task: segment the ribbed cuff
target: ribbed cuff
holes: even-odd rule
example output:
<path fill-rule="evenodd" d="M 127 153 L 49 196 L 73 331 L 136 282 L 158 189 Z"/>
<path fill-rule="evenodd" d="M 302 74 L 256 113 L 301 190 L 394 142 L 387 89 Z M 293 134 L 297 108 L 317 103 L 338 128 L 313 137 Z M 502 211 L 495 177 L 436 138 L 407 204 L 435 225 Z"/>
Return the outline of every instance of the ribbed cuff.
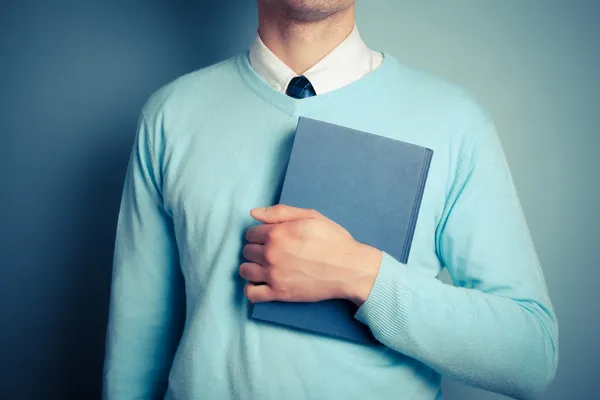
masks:
<path fill-rule="evenodd" d="M 407 323 L 409 314 L 412 304 L 413 291 L 410 279 L 410 273 L 406 266 L 384 251 L 383 258 L 373 287 L 367 299 L 358 309 L 354 316 L 359 321 L 369 326 L 375 337 L 384 344 L 397 343 L 400 338 Z"/>

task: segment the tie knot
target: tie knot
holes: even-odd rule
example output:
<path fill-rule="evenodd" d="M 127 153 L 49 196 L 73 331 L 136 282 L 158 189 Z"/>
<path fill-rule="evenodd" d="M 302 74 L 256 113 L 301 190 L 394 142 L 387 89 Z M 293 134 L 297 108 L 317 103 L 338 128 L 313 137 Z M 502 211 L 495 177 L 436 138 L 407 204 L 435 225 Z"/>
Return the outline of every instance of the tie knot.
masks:
<path fill-rule="evenodd" d="M 296 77 L 292 78 L 286 90 L 286 94 L 292 97 L 300 99 L 317 95 L 312 85 L 308 79 L 303 75 Z"/>

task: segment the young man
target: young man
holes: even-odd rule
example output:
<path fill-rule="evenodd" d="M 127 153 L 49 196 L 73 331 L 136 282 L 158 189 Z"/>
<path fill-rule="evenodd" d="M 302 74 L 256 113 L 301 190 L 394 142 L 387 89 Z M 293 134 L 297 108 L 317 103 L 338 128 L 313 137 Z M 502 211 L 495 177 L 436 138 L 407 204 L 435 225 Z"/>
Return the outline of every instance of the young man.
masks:
<path fill-rule="evenodd" d="M 259 30 L 250 51 L 183 76 L 156 91 L 143 107 L 126 178 L 118 222 L 104 376 L 105 399 L 159 398 L 176 399 L 441 399 L 440 375 L 447 375 L 474 386 L 521 398 L 538 397 L 553 380 L 557 364 L 557 324 L 540 267 L 493 122 L 489 115 L 467 91 L 401 64 L 394 56 L 371 51 L 361 39 L 354 21 L 354 0 L 258 0 Z M 408 264 L 401 264 L 387 253 L 354 240 L 345 229 L 316 211 L 277 204 L 298 116 L 309 117 L 429 147 L 434 153 Z M 368 326 L 382 345 L 367 346 L 249 319 L 249 303 L 267 301 L 314 301 L 333 298 L 347 299 L 359 305 L 355 318 Z M 446 266 L 456 286 L 445 285 L 435 277 Z"/>

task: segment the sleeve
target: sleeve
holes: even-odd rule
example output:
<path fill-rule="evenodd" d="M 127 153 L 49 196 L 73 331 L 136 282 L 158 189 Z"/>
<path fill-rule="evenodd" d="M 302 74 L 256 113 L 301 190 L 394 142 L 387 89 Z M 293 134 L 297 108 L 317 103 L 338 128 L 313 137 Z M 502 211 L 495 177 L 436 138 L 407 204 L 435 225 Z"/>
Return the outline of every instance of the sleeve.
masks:
<path fill-rule="evenodd" d="M 128 399 L 154 399 L 163 397 L 166 390 L 170 368 L 179 340 L 185 316 L 185 294 L 172 220 L 163 206 L 161 191 L 161 177 L 153 158 L 151 126 L 147 122 L 143 110 L 138 121 L 137 131 L 126 174 L 117 223 L 103 377 L 103 399 L 111 400 Z"/>
<path fill-rule="evenodd" d="M 448 270 L 455 286 L 445 284 L 433 277 L 426 276 L 410 265 L 404 265 L 385 252 L 375 282 L 367 299 L 358 309 L 355 318 L 369 326 L 375 337 L 385 345 L 425 363 L 438 372 L 468 385 L 523 399 L 536 398 L 544 392 L 554 378 L 558 360 L 558 327 L 541 268 L 494 124 L 489 120 L 485 123 L 480 123 L 462 156 L 453 184 L 448 193 L 445 209 L 436 231 L 436 245 L 438 256 Z"/>

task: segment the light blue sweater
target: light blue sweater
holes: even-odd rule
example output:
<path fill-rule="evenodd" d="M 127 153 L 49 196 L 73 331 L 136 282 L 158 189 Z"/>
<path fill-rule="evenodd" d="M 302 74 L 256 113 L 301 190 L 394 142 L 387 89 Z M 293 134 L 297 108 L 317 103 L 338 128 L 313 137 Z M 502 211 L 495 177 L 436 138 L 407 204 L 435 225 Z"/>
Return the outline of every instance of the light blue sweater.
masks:
<path fill-rule="evenodd" d="M 557 324 L 541 269 L 491 116 L 468 91 L 404 65 L 387 53 L 381 66 L 368 75 L 340 89 L 300 101 L 280 93 L 259 78 L 243 53 L 221 63 L 186 74 L 157 90 L 143 106 L 124 186 L 117 228 L 103 386 L 105 399 L 233 399 L 290 400 L 441 399 L 440 373 L 468 384 L 520 398 L 538 397 L 553 380 L 557 364 Z M 372 292 L 354 317 L 368 326 L 383 345 L 370 347 L 248 319 L 250 305 L 243 294 L 244 281 L 238 275 L 247 228 L 260 222 L 250 217 L 250 208 L 277 204 L 297 122 L 301 115 L 429 147 L 435 150 L 407 266 L 385 253 Z M 456 286 L 444 284 L 435 277 L 446 266 Z"/>

